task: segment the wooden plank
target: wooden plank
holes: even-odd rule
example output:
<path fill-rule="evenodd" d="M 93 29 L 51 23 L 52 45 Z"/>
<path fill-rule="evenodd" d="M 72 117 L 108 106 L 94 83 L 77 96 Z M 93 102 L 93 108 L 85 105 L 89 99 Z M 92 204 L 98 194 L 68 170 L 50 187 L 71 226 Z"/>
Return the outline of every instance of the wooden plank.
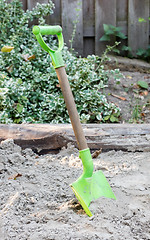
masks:
<path fill-rule="evenodd" d="M 27 0 L 21 0 L 21 1 L 23 5 L 23 10 L 25 10 L 26 12 L 27 8 Z"/>
<path fill-rule="evenodd" d="M 98 149 L 103 148 L 104 151 L 113 150 L 136 151 L 150 151 L 150 124 L 88 124 L 82 124 L 83 128 L 89 147 L 94 150 Z M 17 124 L 10 124 L 8 125 L 4 124 L 0 124 L 0 142 L 4 140 L 9 138 L 14 139 L 14 142 L 19 145 L 23 148 L 27 148 L 29 147 L 35 150 L 40 153 L 43 153 L 56 150 L 60 150 L 64 146 L 66 147 L 69 142 L 70 142 L 76 146 L 76 142 L 71 124 Z"/>
<path fill-rule="evenodd" d="M 88 57 L 86 56 L 91 55 L 95 53 L 95 37 L 84 37 L 84 41 L 83 52 L 84 57 Z"/>
<path fill-rule="evenodd" d="M 146 49 L 148 48 L 149 40 L 149 23 L 148 19 L 149 15 L 149 0 L 142 0 L 144 1 L 138 0 L 129 0 L 128 13 L 128 45 L 131 47 L 133 55 L 136 55 L 136 52 L 138 48 Z M 140 17 L 145 19 L 148 21 L 141 23 L 138 20 Z"/>
<path fill-rule="evenodd" d="M 53 14 L 49 16 L 47 20 L 49 20 L 47 22 L 51 25 L 61 25 L 61 0 L 53 0 L 53 2 L 55 6 L 54 13 Z"/>
<path fill-rule="evenodd" d="M 73 43 L 73 48 L 77 51 L 79 55 L 83 55 L 83 17 L 82 4 L 82 0 L 70 0 L 72 1 L 66 0 L 61 0 L 62 18 L 62 23 L 64 38 L 67 45 L 70 49 L 70 45 L 71 47 L 69 40 L 71 40 L 74 27 L 76 25 L 76 31 Z M 76 24 L 73 22 L 78 21 L 78 23 Z"/>
<path fill-rule="evenodd" d="M 126 35 L 128 34 L 127 27 L 128 29 L 128 0 L 117 0 L 116 5 L 117 10 L 116 13 L 116 25 L 122 28 L 122 32 Z"/>
<path fill-rule="evenodd" d="M 127 20 L 128 6 L 128 0 L 117 0 L 116 5 L 117 10 L 116 14 L 117 22 L 118 20 L 121 21 Z"/>
<path fill-rule="evenodd" d="M 83 36 L 86 37 L 94 37 L 95 35 L 95 1 L 91 0 L 83 0 Z"/>
<path fill-rule="evenodd" d="M 95 0 L 95 51 L 97 55 L 101 55 L 103 51 L 104 51 L 106 47 L 105 48 L 106 43 L 108 46 L 108 42 L 100 42 L 99 39 L 103 36 L 104 32 L 103 28 L 103 24 L 111 24 L 115 26 L 116 26 L 116 0 Z M 114 40 L 113 38 L 113 42 L 109 42 L 109 45 L 113 44 Z"/>
<path fill-rule="evenodd" d="M 128 0 L 117 0 L 117 4 L 116 8 L 117 6 L 116 17 L 116 23 L 117 27 L 121 27 L 121 32 L 123 32 L 127 37 L 128 33 Z M 122 38 L 121 40 L 118 40 L 121 42 L 118 47 L 118 48 L 123 56 L 123 54 L 126 54 L 126 52 L 124 52 L 121 50 L 123 46 L 128 46 L 128 44 L 127 39 L 123 40 Z"/>

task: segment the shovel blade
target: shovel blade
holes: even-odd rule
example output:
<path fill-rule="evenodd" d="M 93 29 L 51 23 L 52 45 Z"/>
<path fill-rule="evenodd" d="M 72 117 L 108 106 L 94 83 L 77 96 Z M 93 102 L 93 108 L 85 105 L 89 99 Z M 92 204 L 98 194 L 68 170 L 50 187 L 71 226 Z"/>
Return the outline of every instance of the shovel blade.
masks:
<path fill-rule="evenodd" d="M 94 173 L 93 173 L 92 177 L 88 178 L 80 177 L 78 180 L 71 184 L 71 187 L 77 198 L 88 216 L 92 216 L 93 215 L 89 209 L 90 202 L 99 198 L 103 196 L 103 197 L 116 199 L 116 198 L 107 180 L 102 171 L 98 171 Z"/>

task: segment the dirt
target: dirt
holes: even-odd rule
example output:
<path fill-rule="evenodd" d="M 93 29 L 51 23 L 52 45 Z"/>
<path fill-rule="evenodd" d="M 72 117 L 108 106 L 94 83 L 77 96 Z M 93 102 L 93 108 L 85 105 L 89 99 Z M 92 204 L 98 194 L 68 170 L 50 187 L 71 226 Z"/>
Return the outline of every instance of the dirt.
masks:
<path fill-rule="evenodd" d="M 48 155 L 38 156 L 29 149 L 22 150 L 20 147 L 14 144 L 13 140 L 9 139 L 0 143 L 0 240 L 54 240 L 67 240 L 71 239 L 80 240 L 88 239 L 115 240 L 131 240 L 135 239 L 146 240 L 150 239 L 150 184 L 150 176 L 149 172 L 150 166 L 150 152 L 133 152 L 111 151 L 100 154 L 94 161 L 95 171 L 102 170 L 110 184 L 116 196 L 117 200 L 104 198 L 100 198 L 92 202 L 89 208 L 93 212 L 93 217 L 88 217 L 76 199 L 69 185 L 77 179 L 82 173 L 82 165 L 81 161 L 78 157 L 78 150 L 70 144 L 67 149 L 63 148 L 57 155 Z"/>
<path fill-rule="evenodd" d="M 146 62 L 135 59 L 131 59 L 120 57 L 116 57 L 110 56 L 110 61 L 106 67 L 108 69 L 114 69 L 119 68 L 123 76 L 120 81 L 120 84 L 116 84 L 116 81 L 111 77 L 108 82 L 108 87 L 105 91 L 108 100 L 114 103 L 121 108 L 121 116 L 118 123 L 130 122 L 128 123 L 150 123 L 150 64 L 146 63 Z M 148 83 L 149 88 L 147 89 L 142 88 L 138 85 L 138 81 L 143 81 Z"/>

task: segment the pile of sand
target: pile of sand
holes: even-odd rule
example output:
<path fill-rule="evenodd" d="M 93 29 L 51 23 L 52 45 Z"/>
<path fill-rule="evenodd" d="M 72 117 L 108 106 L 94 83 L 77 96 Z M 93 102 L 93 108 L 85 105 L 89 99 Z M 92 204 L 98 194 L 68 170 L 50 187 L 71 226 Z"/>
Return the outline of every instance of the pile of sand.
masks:
<path fill-rule="evenodd" d="M 98 239 L 105 240 L 110 239 L 115 240 L 150 239 L 150 184 L 149 186 L 150 178 L 150 152 L 145 152 L 133 153 L 118 151 L 112 151 L 100 154 L 94 161 L 95 170 L 102 169 L 110 184 L 118 200 L 101 198 L 91 203 L 90 209 L 94 214 L 91 218 L 87 216 L 74 196 L 69 184 L 75 181 L 82 174 L 82 164 L 78 156 L 78 150 L 69 144 L 68 149 L 62 149 L 60 153 L 56 155 L 50 155 L 38 156 L 29 149 L 23 150 L 11 140 L 6 140 L 0 144 L 0 239 L 3 240 L 52 240 L 54 239 L 67 240 L 71 239 L 76 240 L 91 240 Z"/>

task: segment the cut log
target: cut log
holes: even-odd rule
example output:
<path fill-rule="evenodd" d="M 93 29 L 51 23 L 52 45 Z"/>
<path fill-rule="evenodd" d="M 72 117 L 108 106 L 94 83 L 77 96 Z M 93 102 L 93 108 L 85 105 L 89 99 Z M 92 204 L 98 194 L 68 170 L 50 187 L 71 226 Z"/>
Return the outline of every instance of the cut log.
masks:
<path fill-rule="evenodd" d="M 14 124 L 10 124 L 8 125 L 4 124 L 0 124 L 0 142 L 4 140 L 9 138 L 13 139 L 15 143 L 22 147 L 23 149 L 30 148 L 34 150 L 40 154 L 50 152 L 54 152 L 59 151 L 62 147 L 66 147 L 69 142 L 77 146 L 73 130 L 71 124 L 20 124 L 22 125 Z M 150 151 L 150 124 L 82 124 L 83 128 L 87 141 L 88 145 L 91 150 L 103 149 L 103 151 L 115 150 L 132 151 Z"/>

